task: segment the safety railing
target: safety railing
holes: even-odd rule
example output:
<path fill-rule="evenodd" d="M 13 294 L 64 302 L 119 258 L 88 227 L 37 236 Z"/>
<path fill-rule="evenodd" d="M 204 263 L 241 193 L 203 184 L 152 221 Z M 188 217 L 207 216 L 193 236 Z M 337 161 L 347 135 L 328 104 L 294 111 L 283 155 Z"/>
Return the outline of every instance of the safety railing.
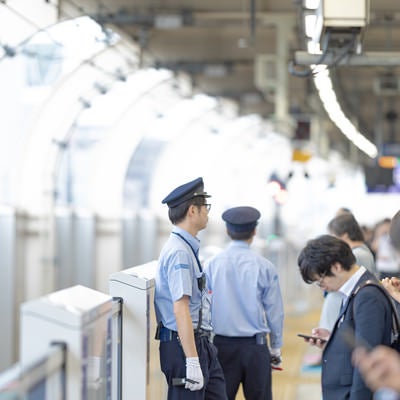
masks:
<path fill-rule="evenodd" d="M 53 343 L 46 354 L 29 365 L 22 367 L 18 364 L 7 371 L 0 376 L 0 400 L 41 400 L 45 399 L 58 400 L 66 400 L 66 353 L 67 349 L 65 343 Z"/>
<path fill-rule="evenodd" d="M 0 400 L 66 400 L 66 390 L 68 377 L 66 366 L 66 362 L 68 349 L 66 343 L 54 342 L 45 354 L 28 365 L 23 366 L 19 363 L 15 365 L 0 375 Z M 107 346 L 110 346 L 108 353 L 112 354 L 112 359 L 106 366 L 107 370 L 105 374 L 109 378 L 106 384 L 109 387 L 104 391 L 105 395 L 104 400 L 122 400 L 122 308 L 123 302 L 122 298 L 114 297 L 112 305 L 112 333 L 107 339 Z"/>
<path fill-rule="evenodd" d="M 112 361 L 115 367 L 113 369 L 112 373 L 107 375 L 112 377 L 113 385 L 113 399 L 118 400 L 122 400 L 122 359 L 123 355 L 122 350 L 122 334 L 123 330 L 122 325 L 122 313 L 123 299 L 119 297 L 113 297 L 112 322 L 112 330 L 113 334 L 112 347 Z"/>

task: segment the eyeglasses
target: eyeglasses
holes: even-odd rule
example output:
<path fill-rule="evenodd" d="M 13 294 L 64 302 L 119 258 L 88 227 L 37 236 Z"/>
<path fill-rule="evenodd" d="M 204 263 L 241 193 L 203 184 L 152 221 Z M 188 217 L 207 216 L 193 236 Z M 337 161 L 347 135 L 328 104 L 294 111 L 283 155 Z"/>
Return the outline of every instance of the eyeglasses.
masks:
<path fill-rule="evenodd" d="M 314 281 L 313 284 L 317 285 L 315 286 L 321 287 L 323 281 L 326 276 L 327 276 L 328 272 L 329 271 L 325 271 L 322 275 L 320 275 L 319 279 Z"/>
<path fill-rule="evenodd" d="M 207 212 L 209 212 L 211 208 L 211 204 L 209 204 L 206 203 L 202 205 L 205 206 L 207 210 Z"/>

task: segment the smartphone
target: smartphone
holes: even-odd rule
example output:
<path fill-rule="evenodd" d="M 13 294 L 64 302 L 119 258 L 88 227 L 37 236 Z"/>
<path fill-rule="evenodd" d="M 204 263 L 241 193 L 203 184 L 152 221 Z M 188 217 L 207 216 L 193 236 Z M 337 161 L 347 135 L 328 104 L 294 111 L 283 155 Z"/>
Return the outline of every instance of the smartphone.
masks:
<path fill-rule="evenodd" d="M 307 339 L 320 340 L 322 344 L 327 342 L 327 340 L 325 339 L 320 338 L 315 336 L 303 334 L 298 333 L 297 336 Z"/>

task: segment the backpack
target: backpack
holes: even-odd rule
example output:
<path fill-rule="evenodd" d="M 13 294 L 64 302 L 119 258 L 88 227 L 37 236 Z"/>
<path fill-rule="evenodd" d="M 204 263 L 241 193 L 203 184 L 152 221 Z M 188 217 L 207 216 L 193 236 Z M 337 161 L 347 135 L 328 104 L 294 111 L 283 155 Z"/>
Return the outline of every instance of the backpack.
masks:
<path fill-rule="evenodd" d="M 372 286 L 376 288 L 382 292 L 387 299 L 391 307 L 392 311 L 392 324 L 391 343 L 390 347 L 394 349 L 400 353 L 400 319 L 395 303 L 395 301 L 387 290 L 380 284 L 370 280 L 368 280 L 358 287 L 353 294 L 353 297 L 363 288 L 367 286 Z"/>

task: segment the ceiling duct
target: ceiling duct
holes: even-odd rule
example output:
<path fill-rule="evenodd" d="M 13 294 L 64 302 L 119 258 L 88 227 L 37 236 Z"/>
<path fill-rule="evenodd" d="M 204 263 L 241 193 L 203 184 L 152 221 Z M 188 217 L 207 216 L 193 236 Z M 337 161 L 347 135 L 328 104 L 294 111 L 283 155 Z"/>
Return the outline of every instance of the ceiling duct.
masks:
<path fill-rule="evenodd" d="M 90 14 L 91 17 L 100 24 L 114 24 L 121 27 L 133 25 L 150 28 L 168 30 L 172 30 L 186 26 L 193 26 L 194 22 L 194 19 L 191 11 L 185 10 L 178 10 L 175 12 L 161 10 L 157 12 L 153 10 L 144 11 L 140 10 L 129 12 L 125 10 L 120 10 L 115 13 L 96 13 Z"/>

